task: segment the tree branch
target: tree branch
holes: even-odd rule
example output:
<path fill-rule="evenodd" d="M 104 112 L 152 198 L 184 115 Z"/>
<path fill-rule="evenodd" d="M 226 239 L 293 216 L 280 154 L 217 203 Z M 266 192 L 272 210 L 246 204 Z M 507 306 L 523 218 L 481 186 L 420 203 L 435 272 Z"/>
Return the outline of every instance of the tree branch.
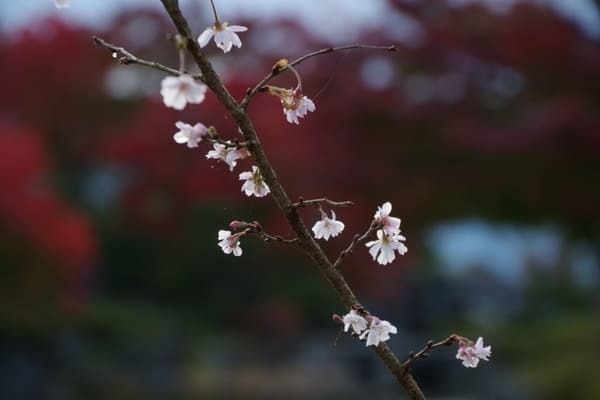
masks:
<path fill-rule="evenodd" d="M 111 44 L 96 36 L 93 36 L 93 40 L 95 44 L 105 48 L 111 52 L 114 58 L 121 54 L 121 58 L 118 59 L 119 63 L 126 65 L 133 64 L 137 64 L 161 71 L 176 76 L 180 75 L 180 70 L 165 66 L 157 62 L 145 60 L 137 57 L 123 47 L 121 47 Z M 197 80 L 203 81 L 202 76 L 197 74 L 191 76 Z"/>
<path fill-rule="evenodd" d="M 275 64 L 271 72 L 266 76 L 251 89 L 249 89 L 245 97 L 240 104 L 241 107 L 246 109 L 250 101 L 257 93 L 261 91 L 262 87 L 268 83 L 273 78 L 283 72 L 313 57 L 338 51 L 357 49 L 368 49 L 383 50 L 393 52 L 398 51 L 397 47 L 393 45 L 389 46 L 378 46 L 358 44 L 353 44 L 336 47 L 330 47 L 315 51 L 302 56 L 291 62 L 287 62 L 281 63 L 281 60 Z"/>
<path fill-rule="evenodd" d="M 457 335 L 454 334 L 439 342 L 429 341 L 424 348 L 415 354 L 412 352 L 410 353 L 408 358 L 403 364 L 403 368 L 410 368 L 415 361 L 419 359 L 429 358 L 429 352 L 438 347 L 445 346 L 449 346 L 453 344 L 458 341 Z"/>
<path fill-rule="evenodd" d="M 172 20 L 179 34 L 187 40 L 187 48 L 201 71 L 206 85 L 213 91 L 218 99 L 224 106 L 238 125 L 248 145 L 248 149 L 253 156 L 264 180 L 270 187 L 272 196 L 277 206 L 281 209 L 298 238 L 297 244 L 314 262 L 323 276 L 333 288 L 342 302 L 349 310 L 355 307 L 360 307 L 358 300 L 348 285 L 340 272 L 336 269 L 316 242 L 287 195 L 261 146 L 257 133 L 243 105 L 237 103 L 225 87 L 218 76 L 194 37 L 186 20 L 182 14 L 177 0 L 160 0 Z M 373 346 L 375 351 L 385 364 L 401 383 L 411 399 L 425 399 L 424 395 L 411 375 L 385 343 L 381 343 L 378 347 Z M 315 54 L 323 54 L 329 51 L 324 50 Z M 314 56 L 309 54 L 302 59 Z"/>

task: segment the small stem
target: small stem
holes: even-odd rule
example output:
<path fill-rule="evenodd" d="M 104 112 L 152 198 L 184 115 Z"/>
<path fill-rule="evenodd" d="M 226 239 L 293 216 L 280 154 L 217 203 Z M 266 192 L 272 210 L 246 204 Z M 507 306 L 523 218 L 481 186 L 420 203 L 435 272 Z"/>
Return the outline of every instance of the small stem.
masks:
<path fill-rule="evenodd" d="M 307 200 L 300 198 L 298 202 L 292 204 L 292 208 L 299 208 L 303 207 L 323 204 L 327 204 L 334 207 L 343 207 L 352 206 L 354 203 L 350 201 L 342 201 L 338 202 L 330 200 L 327 197 Z"/>
<path fill-rule="evenodd" d="M 295 76 L 297 80 L 297 84 L 296 91 L 300 92 L 301 94 L 302 90 L 302 85 L 301 78 L 299 74 L 295 68 L 291 66 L 288 66 L 288 69 L 292 71 Z"/>
<path fill-rule="evenodd" d="M 355 235 L 351 243 L 345 250 L 341 251 L 339 255 L 333 264 L 334 268 L 338 269 L 346 255 L 351 254 L 357 246 L 368 239 L 376 230 L 380 228 L 380 224 L 374 220 L 368 230 L 362 235 Z"/>
<path fill-rule="evenodd" d="M 178 51 L 179 53 L 179 61 L 180 65 L 179 70 L 180 74 L 184 74 L 185 68 L 185 56 L 186 52 L 185 50 L 180 48 Z"/>
<path fill-rule="evenodd" d="M 210 0 L 211 5 L 214 17 L 215 23 L 214 22 L 215 27 L 221 25 L 221 23 L 217 13 L 217 10 L 215 5 L 214 0 Z"/>

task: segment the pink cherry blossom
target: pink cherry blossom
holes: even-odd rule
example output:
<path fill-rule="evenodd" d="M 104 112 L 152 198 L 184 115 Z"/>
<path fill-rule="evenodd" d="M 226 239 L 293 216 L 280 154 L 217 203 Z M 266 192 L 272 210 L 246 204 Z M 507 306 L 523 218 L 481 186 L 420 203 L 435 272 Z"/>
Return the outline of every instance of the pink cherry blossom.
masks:
<path fill-rule="evenodd" d="M 242 256 L 242 251 L 239 240 L 240 234 L 234 234 L 232 235 L 230 231 L 224 230 L 219 230 L 218 235 L 219 245 L 225 254 L 229 254 L 233 253 L 234 256 Z"/>
<path fill-rule="evenodd" d="M 256 166 L 253 166 L 251 171 L 244 172 L 239 175 L 239 179 L 245 181 L 242 186 L 241 190 L 248 196 L 265 197 L 270 191 L 268 185 L 264 182 L 259 170 Z"/>
<path fill-rule="evenodd" d="M 389 216 L 392 209 L 392 206 L 390 202 L 386 202 L 380 207 L 379 207 L 374 216 L 374 219 L 381 224 L 381 228 L 387 236 L 391 236 L 400 233 L 400 228 L 401 220 L 398 218 Z"/>
<path fill-rule="evenodd" d="M 322 219 L 316 222 L 312 228 L 316 239 L 324 238 L 324 240 L 328 240 L 330 236 L 334 237 L 340 234 L 343 230 L 345 226 L 343 222 L 336 220 L 335 211 L 331 210 L 332 218 L 328 218 L 326 214 L 323 213 Z"/>
<path fill-rule="evenodd" d="M 360 338 L 363 339 L 366 337 L 366 346 L 378 346 L 380 342 L 384 342 L 390 339 L 390 334 L 397 334 L 397 328 L 387 321 L 381 320 L 376 317 L 372 317 L 370 325 L 368 329 L 362 333 Z"/>
<path fill-rule="evenodd" d="M 206 159 L 215 159 L 223 161 L 230 167 L 231 172 L 237 164 L 237 160 L 246 158 L 249 154 L 247 148 L 238 148 L 232 147 L 219 143 L 213 143 L 213 150 L 210 150 L 206 155 Z"/>
<path fill-rule="evenodd" d="M 344 315 L 342 321 L 344 324 L 344 331 L 347 332 L 352 326 L 352 330 L 358 335 L 362 333 L 367 328 L 368 324 L 367 320 L 355 311 L 356 310 L 351 310 L 348 314 Z"/>
<path fill-rule="evenodd" d="M 491 356 L 491 346 L 483 347 L 483 338 L 479 337 L 475 343 L 469 341 L 463 340 L 460 341 L 459 348 L 455 358 L 462 360 L 463 365 L 468 368 L 473 368 L 477 367 L 480 359 L 482 360 L 489 361 L 489 357 Z"/>
<path fill-rule="evenodd" d="M 206 136 L 208 132 L 208 128 L 204 125 L 202 123 L 198 123 L 193 126 L 183 122 L 179 121 L 175 123 L 175 124 L 179 131 L 173 135 L 174 141 L 180 144 L 187 143 L 188 148 L 193 148 L 198 147 L 198 143 Z"/>
<path fill-rule="evenodd" d="M 197 39 L 201 47 L 205 47 L 213 36 L 216 44 L 224 53 L 228 53 L 234 45 L 239 48 L 242 46 L 242 42 L 236 32 L 245 32 L 248 28 L 244 26 L 234 25 L 228 26 L 227 22 L 216 22 L 214 26 L 206 28 Z"/>
<path fill-rule="evenodd" d="M 316 108 L 314 102 L 307 97 L 303 95 L 300 89 L 296 89 L 294 90 L 284 90 L 280 93 L 280 97 L 283 107 L 283 111 L 286 116 L 287 121 L 290 123 L 299 124 L 299 119 L 305 116 L 309 112 L 315 111 Z"/>
<path fill-rule="evenodd" d="M 166 77 L 162 80 L 160 93 L 166 106 L 179 110 L 183 110 L 188 103 L 199 104 L 205 99 L 205 95 L 207 88 L 205 84 L 196 82 L 192 76 L 186 74 L 182 74 L 176 77 L 170 76 Z"/>
<path fill-rule="evenodd" d="M 366 247 L 370 247 L 369 252 L 375 261 L 376 259 L 379 264 L 385 265 L 394 261 L 395 257 L 395 251 L 397 251 L 401 256 L 407 252 L 407 248 L 402 241 L 406 240 L 404 236 L 400 235 L 386 235 L 382 229 L 377 231 L 377 240 L 372 241 L 365 243 Z"/>

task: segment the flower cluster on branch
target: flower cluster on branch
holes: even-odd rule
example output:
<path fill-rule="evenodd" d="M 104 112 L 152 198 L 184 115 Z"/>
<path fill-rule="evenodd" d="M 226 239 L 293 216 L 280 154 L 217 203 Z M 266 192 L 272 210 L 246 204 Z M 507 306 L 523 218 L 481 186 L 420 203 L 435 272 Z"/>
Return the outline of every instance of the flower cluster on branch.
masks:
<path fill-rule="evenodd" d="M 424 395 L 410 373 L 410 367 L 415 360 L 428 357 L 430 351 L 440 346 L 459 343 L 457 357 L 465 367 L 475 368 L 481 360 L 489 361 L 491 346 L 484 346 L 481 336 L 475 343 L 456 334 L 439 343 L 429 342 L 425 348 L 416 354 L 411 353 L 407 362 L 401 363 L 385 343 L 399 331 L 394 325 L 371 314 L 361 306 L 346 281 L 340 268 L 343 259 L 354 251 L 357 246 L 364 243 L 374 261 L 383 266 L 394 262 L 397 256 L 407 253 L 406 239 L 400 232 L 401 219 L 391 216 L 392 204 L 388 201 L 378 207 L 366 232 L 355 235 L 348 247 L 332 262 L 314 239 L 328 240 L 342 235 L 345 225 L 332 209 L 329 215 L 322 206 L 336 207 L 353 205 L 348 201 L 337 202 L 324 198 L 291 202 L 264 153 L 246 110 L 255 93 L 264 92 L 277 97 L 281 102 L 286 121 L 296 125 L 311 112 L 317 111 L 314 102 L 303 93 L 300 74 L 295 69 L 296 65 L 312 57 L 334 51 L 361 48 L 397 51 L 395 46 L 350 45 L 319 50 L 303 56 L 292 62 L 282 59 L 277 62 L 271 72 L 246 93 L 246 97 L 240 103 L 231 97 L 202 50 L 213 38 L 218 48 L 227 54 L 233 47 L 242 48 L 242 42 L 238 33 L 247 31 L 247 27 L 220 22 L 214 0 L 210 1 L 214 17 L 214 24 L 204 30 L 195 40 L 176 0 L 160 0 L 178 30 L 177 43 L 179 57 L 179 69 L 170 68 L 152 61 L 142 60 L 120 47 L 109 44 L 101 39 L 95 38 L 95 43 L 108 49 L 114 54 L 120 54 L 122 63 L 143 65 L 168 73 L 161 83 L 160 92 L 164 105 L 181 111 L 189 104 L 203 103 L 209 87 L 237 123 L 245 141 L 222 139 L 213 127 L 208 127 L 201 123 L 189 124 L 178 120 L 175 124 L 178 130 L 173 137 L 174 141 L 191 149 L 199 147 L 201 142 L 212 143 L 212 148 L 206 155 L 206 159 L 223 161 L 232 172 L 240 160 L 252 157 L 254 164 L 251 169 L 240 173 L 241 189 L 246 195 L 262 198 L 270 195 L 284 213 L 295 235 L 288 239 L 266 233 L 258 222 L 232 221 L 229 225 L 230 230 L 218 230 L 218 245 L 225 254 L 243 255 L 240 239 L 247 235 L 256 235 L 266 242 L 277 241 L 299 247 L 313 260 L 349 311 L 342 317 L 334 316 L 334 320 L 344 325 L 343 329 L 371 347 L 400 382 L 412 399 L 424 399 Z M 296 88 L 289 89 L 268 85 L 273 76 L 286 71 L 293 72 L 297 82 Z M 311 234 L 296 209 L 314 205 L 321 216 L 313 225 Z M 189 51 L 202 72 L 193 76 L 184 70 L 185 56 Z M 54 0 L 57 8 L 69 7 L 68 0 Z"/>

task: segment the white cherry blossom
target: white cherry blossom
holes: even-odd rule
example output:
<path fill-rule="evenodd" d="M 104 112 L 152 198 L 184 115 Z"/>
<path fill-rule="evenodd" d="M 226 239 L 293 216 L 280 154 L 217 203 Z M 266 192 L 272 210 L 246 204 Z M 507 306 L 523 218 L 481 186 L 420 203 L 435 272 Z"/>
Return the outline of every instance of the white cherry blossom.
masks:
<path fill-rule="evenodd" d="M 55 7 L 58 8 L 66 8 L 70 7 L 69 0 L 54 0 Z"/>
<path fill-rule="evenodd" d="M 182 74 L 176 77 L 170 76 L 166 77 L 162 80 L 160 93 L 166 106 L 179 110 L 183 110 L 188 103 L 198 104 L 204 100 L 207 87 L 204 83 L 196 82 L 193 77 L 187 74 Z"/>
<path fill-rule="evenodd" d="M 462 360 L 463 365 L 468 368 L 473 368 L 477 367 L 480 359 L 482 360 L 489 361 L 489 357 L 491 356 L 491 346 L 483 347 L 483 338 L 479 337 L 475 343 L 471 342 L 461 341 L 456 357 L 457 359 Z"/>
<path fill-rule="evenodd" d="M 249 154 L 248 150 L 244 147 L 240 148 L 231 147 L 220 143 L 213 143 L 213 150 L 210 150 L 206 155 L 206 159 L 215 159 L 224 161 L 229 167 L 231 172 L 237 164 L 237 160 L 246 158 Z"/>
<path fill-rule="evenodd" d="M 175 133 L 173 137 L 176 142 L 180 144 L 187 143 L 188 148 L 193 148 L 198 147 L 198 143 L 208 134 L 208 128 L 204 125 L 202 123 L 198 123 L 193 126 L 183 122 L 179 121 L 174 123 L 179 131 Z"/>
<path fill-rule="evenodd" d="M 401 256 L 407 252 L 407 248 L 402 241 L 406 240 L 404 236 L 400 235 L 386 235 L 382 229 L 377 231 L 377 240 L 372 241 L 365 243 L 366 247 L 370 247 L 369 252 L 375 261 L 376 259 L 379 264 L 385 265 L 394 261 L 395 257 L 395 251 L 397 251 Z"/>
<path fill-rule="evenodd" d="M 230 231 L 224 230 L 219 230 L 218 235 L 219 245 L 225 254 L 229 254 L 233 253 L 234 256 L 242 256 L 242 250 L 240 246 L 239 237 L 241 235 L 235 235 L 237 234 L 232 235 Z"/>
<path fill-rule="evenodd" d="M 205 47 L 213 36 L 216 44 L 224 53 L 228 53 L 234 45 L 239 48 L 242 46 L 242 42 L 236 32 L 245 32 L 248 28 L 244 26 L 234 25 L 229 26 L 226 22 L 216 22 L 213 26 L 207 28 L 199 35 L 198 40 L 200 46 Z"/>
<path fill-rule="evenodd" d="M 348 314 L 344 315 L 343 319 L 344 327 L 344 331 L 347 332 L 351 327 L 355 334 L 360 334 L 367 328 L 368 324 L 367 320 L 359 314 L 354 310 L 351 310 Z"/>
<path fill-rule="evenodd" d="M 360 338 L 363 339 L 366 337 L 366 346 L 378 346 L 380 342 L 384 342 L 390 339 L 390 334 L 397 334 L 397 328 L 387 321 L 378 319 L 377 317 L 372 317 L 370 325 L 368 329 L 362 333 Z"/>
<path fill-rule="evenodd" d="M 321 220 L 316 222 L 312 228 L 316 239 L 321 239 L 328 240 L 330 236 L 335 237 L 340 234 L 343 230 L 345 226 L 343 222 L 336 220 L 335 211 L 331 210 L 332 218 L 328 218 L 324 212 Z"/>
<path fill-rule="evenodd" d="M 248 171 L 244 172 L 239 175 L 239 180 L 244 180 L 241 190 L 248 196 L 265 197 L 270 191 L 268 185 L 264 182 L 259 170 L 256 166 L 252 166 L 252 171 Z"/>
<path fill-rule="evenodd" d="M 386 202 L 380 207 L 379 207 L 374 216 L 375 220 L 382 225 L 382 229 L 386 235 L 391 236 L 400 233 L 400 228 L 401 220 L 398 218 L 389 216 L 392 209 L 392 206 L 390 202 Z"/>
<path fill-rule="evenodd" d="M 315 111 L 316 108 L 314 102 L 302 94 L 301 90 L 297 89 L 293 90 L 284 90 L 280 93 L 280 97 L 283 107 L 283 111 L 286 116 L 287 121 L 290 123 L 299 124 L 299 119 L 305 116 L 309 112 Z"/>

